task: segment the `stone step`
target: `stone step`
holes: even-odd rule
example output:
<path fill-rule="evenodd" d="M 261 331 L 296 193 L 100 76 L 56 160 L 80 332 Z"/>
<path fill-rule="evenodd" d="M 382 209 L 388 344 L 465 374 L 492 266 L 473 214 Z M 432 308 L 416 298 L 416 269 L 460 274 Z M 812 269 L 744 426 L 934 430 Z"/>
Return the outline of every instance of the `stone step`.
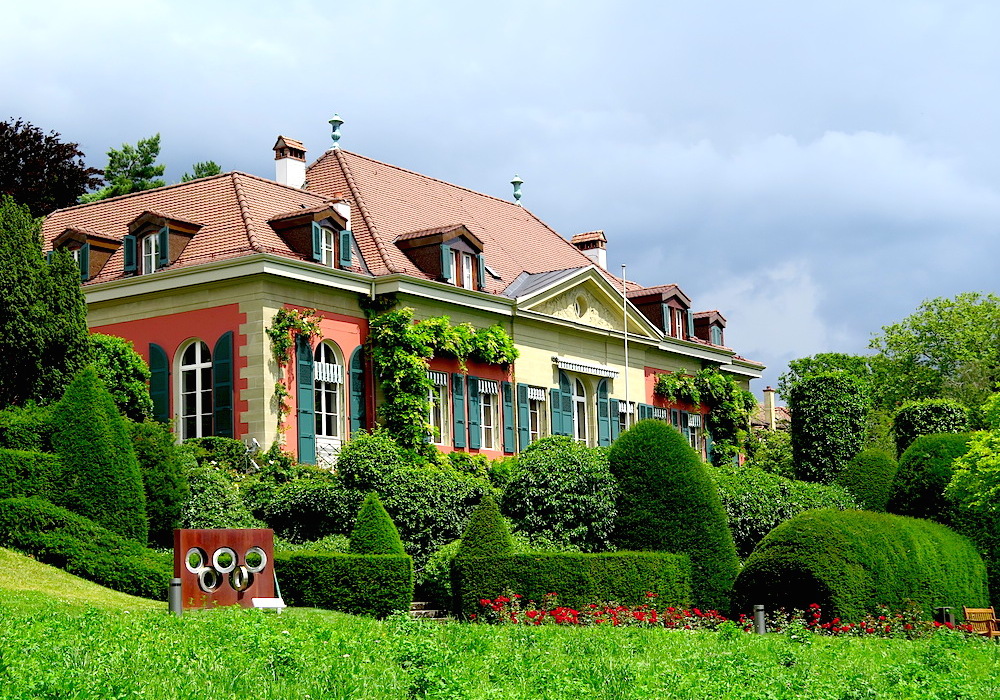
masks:
<path fill-rule="evenodd" d="M 410 615 L 415 618 L 419 619 L 446 622 L 452 619 L 446 611 L 434 609 L 429 607 L 431 604 L 427 602 L 412 602 L 410 609 Z"/>

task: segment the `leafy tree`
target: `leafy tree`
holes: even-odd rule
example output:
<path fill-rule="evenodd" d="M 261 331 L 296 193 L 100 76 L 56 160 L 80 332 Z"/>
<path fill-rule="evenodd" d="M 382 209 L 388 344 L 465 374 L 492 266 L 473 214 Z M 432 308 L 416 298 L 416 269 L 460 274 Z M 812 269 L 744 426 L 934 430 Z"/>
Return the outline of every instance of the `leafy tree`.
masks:
<path fill-rule="evenodd" d="M 752 431 L 749 436 L 745 447 L 747 456 L 746 466 L 759 469 L 789 479 L 794 478 L 795 471 L 791 446 L 791 433 L 786 430 L 778 430 L 758 429 Z"/>
<path fill-rule="evenodd" d="M 196 162 L 192 167 L 193 174 L 186 173 L 181 177 L 181 182 L 187 182 L 192 180 L 220 174 L 222 171 L 221 167 L 213 161 Z"/>
<path fill-rule="evenodd" d="M 87 203 L 164 186 L 166 182 L 161 179 L 166 166 L 155 164 L 160 152 L 160 134 L 139 140 L 135 146 L 125 143 L 118 149 L 111 148 L 108 152 L 109 162 L 104 172 L 108 185 L 100 190 L 82 196 L 79 201 Z"/>
<path fill-rule="evenodd" d="M 814 375 L 844 372 L 853 376 L 860 381 L 863 386 L 867 386 L 872 380 L 871 358 L 864 356 L 839 353 L 821 353 L 793 360 L 788 363 L 788 371 L 780 375 L 777 390 L 783 399 L 790 401 L 792 387 L 801 380 Z"/>
<path fill-rule="evenodd" d="M 43 216 L 57 209 L 74 204 L 83 193 L 102 184 L 101 171 L 84 165 L 84 156 L 77 143 L 63 143 L 55 130 L 46 135 L 40 128 L 18 119 L 0 122 L 0 195 L 8 195 L 29 209 L 33 217 Z"/>
<path fill-rule="evenodd" d="M 150 370 L 144 359 L 134 349 L 132 342 L 121 337 L 102 334 L 92 334 L 90 338 L 94 356 L 95 365 L 101 378 L 105 383 L 121 413 L 132 421 L 140 422 L 152 416 L 152 402 L 149 391 Z"/>
<path fill-rule="evenodd" d="M 902 454 L 918 436 L 940 433 L 960 433 L 968 430 L 968 417 L 966 409 L 955 401 L 947 399 L 927 399 L 927 400 L 908 402 L 898 409 L 893 416 L 892 432 L 896 442 L 897 453 Z"/>
<path fill-rule="evenodd" d="M 847 461 L 860 451 L 865 430 L 865 424 L 869 406 L 861 383 L 849 373 L 841 372 L 809 376 L 792 385 L 790 400 L 792 447 L 795 468 L 799 479 L 829 483 L 833 482 Z"/>
<path fill-rule="evenodd" d="M 42 355 L 33 397 L 40 402 L 50 402 L 59 398 L 76 373 L 92 361 L 92 350 L 87 323 L 87 306 L 81 289 L 79 267 L 67 251 L 57 251 L 52 257 L 51 264 L 43 266 L 43 273 L 39 286 L 43 301 L 43 316 L 37 328 L 42 340 Z"/>

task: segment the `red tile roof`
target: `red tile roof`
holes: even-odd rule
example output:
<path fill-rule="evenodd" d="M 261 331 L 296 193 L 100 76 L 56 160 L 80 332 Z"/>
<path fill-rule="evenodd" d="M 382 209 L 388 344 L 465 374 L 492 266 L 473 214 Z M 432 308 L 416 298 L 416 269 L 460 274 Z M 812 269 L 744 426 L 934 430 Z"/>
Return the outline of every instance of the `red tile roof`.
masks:
<path fill-rule="evenodd" d="M 571 243 L 575 245 L 581 243 L 594 241 L 607 242 L 606 236 L 602 230 L 598 230 L 596 231 L 587 232 L 574 235 L 571 239 Z"/>

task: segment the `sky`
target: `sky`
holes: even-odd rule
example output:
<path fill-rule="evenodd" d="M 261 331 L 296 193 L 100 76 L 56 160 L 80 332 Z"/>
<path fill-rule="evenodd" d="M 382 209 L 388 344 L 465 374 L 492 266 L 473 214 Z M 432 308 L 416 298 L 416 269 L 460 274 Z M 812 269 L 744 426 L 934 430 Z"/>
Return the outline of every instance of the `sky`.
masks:
<path fill-rule="evenodd" d="M 647 286 L 676 282 L 700 310 L 719 309 L 727 319 L 726 342 L 740 354 L 769 366 L 754 391 L 775 383 L 789 360 L 821 352 L 864 353 L 872 334 L 912 313 L 923 300 L 971 291 L 996 292 L 1000 242 L 1000 3 L 962 1 L 717 2 L 540 0 L 531 3 L 450 1 L 220 2 L 160 1 L 5 2 L 0 29 L 0 119 L 19 117 L 81 145 L 89 166 L 104 167 L 107 149 L 160 132 L 167 182 L 178 181 L 195 161 L 214 160 L 224 168 L 274 178 L 272 146 L 279 133 L 305 142 L 310 162 L 330 146 L 330 117 L 342 116 L 342 148 L 509 200 L 514 173 L 524 179 L 522 204 L 564 236 L 602 228 L 608 239 L 608 269 Z"/>

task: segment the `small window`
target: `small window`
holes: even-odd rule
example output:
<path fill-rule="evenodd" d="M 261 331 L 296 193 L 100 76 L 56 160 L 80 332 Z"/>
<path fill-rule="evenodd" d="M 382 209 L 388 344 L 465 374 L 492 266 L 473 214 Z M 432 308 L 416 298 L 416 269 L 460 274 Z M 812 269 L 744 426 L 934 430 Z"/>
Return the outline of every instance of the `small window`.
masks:
<path fill-rule="evenodd" d="M 445 384 L 432 386 L 428 392 L 428 401 L 429 407 L 428 420 L 431 430 L 431 440 L 432 444 L 445 445 L 450 444 L 448 407 L 449 403 L 447 381 L 445 379 Z"/>
<path fill-rule="evenodd" d="M 320 249 L 320 260 L 323 265 L 331 268 L 336 267 L 335 232 L 326 226 L 321 226 L 319 239 Z"/>
<path fill-rule="evenodd" d="M 573 402 L 573 435 L 575 440 L 587 444 L 587 413 L 586 394 L 583 384 L 580 380 L 576 380 L 574 385 Z"/>
<path fill-rule="evenodd" d="M 473 289 L 473 257 L 471 254 L 462 252 L 462 267 L 461 272 L 462 286 L 467 289 Z"/>
<path fill-rule="evenodd" d="M 623 433 L 635 424 L 636 413 L 635 406 L 635 402 L 631 402 L 619 401 L 619 414 L 617 417 L 619 424 L 619 432 Z"/>
<path fill-rule="evenodd" d="M 544 400 L 529 398 L 528 403 L 529 431 L 529 441 L 534 442 L 546 435 L 545 424 L 544 424 L 546 413 Z"/>
<path fill-rule="evenodd" d="M 450 250 L 451 260 L 451 273 L 448 281 L 453 284 L 457 284 L 457 280 L 460 279 L 460 262 L 461 258 L 459 250 L 452 249 Z"/>
<path fill-rule="evenodd" d="M 160 256 L 160 248 L 159 244 L 160 240 L 158 233 L 154 232 L 143 237 L 140 242 L 140 274 L 147 274 L 157 270 Z"/>
<path fill-rule="evenodd" d="M 329 344 L 324 342 L 317 346 L 314 357 L 314 400 L 315 434 L 318 438 L 327 438 L 340 439 L 342 435 L 343 397 L 343 367 L 339 362 L 335 352 Z"/>
<path fill-rule="evenodd" d="M 497 449 L 499 426 L 498 414 L 499 402 L 499 398 L 497 394 L 481 393 L 480 398 L 480 417 L 481 447 L 484 449 Z"/>

